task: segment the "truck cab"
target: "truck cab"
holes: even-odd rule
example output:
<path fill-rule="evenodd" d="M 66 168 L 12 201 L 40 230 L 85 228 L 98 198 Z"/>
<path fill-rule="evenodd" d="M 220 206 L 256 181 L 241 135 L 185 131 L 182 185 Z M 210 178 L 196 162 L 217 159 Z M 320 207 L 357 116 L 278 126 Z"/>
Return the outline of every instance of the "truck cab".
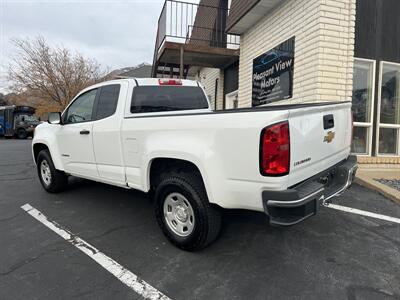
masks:
<path fill-rule="evenodd" d="M 0 108 L 0 136 L 3 136 L 7 138 L 16 137 L 19 139 L 25 139 L 28 137 L 33 137 L 34 131 L 36 127 L 40 122 L 35 116 L 35 108 L 28 106 L 5 106 Z"/>

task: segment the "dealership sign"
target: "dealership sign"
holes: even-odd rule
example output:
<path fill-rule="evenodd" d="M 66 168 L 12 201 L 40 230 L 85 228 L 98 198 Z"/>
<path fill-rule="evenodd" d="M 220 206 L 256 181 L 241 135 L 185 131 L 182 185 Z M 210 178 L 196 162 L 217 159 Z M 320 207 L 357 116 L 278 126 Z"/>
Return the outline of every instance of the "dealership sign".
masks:
<path fill-rule="evenodd" d="M 277 101 L 287 99 L 292 97 L 293 87 L 294 55 L 294 49 L 295 39 L 293 37 L 253 60 L 253 68 L 252 103 L 252 107 L 271 103 Z"/>

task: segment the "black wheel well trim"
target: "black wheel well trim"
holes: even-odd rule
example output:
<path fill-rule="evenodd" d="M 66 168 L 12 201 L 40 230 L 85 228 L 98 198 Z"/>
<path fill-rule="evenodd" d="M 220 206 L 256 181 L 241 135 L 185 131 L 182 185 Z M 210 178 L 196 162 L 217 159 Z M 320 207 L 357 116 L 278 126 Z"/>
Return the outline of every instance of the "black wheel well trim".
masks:
<path fill-rule="evenodd" d="M 44 150 L 48 150 L 50 153 L 49 147 L 45 144 L 41 143 L 37 143 L 33 145 L 33 150 L 35 163 L 37 163 L 37 158 L 40 152 Z"/>
<path fill-rule="evenodd" d="M 149 190 L 152 190 L 153 186 L 157 179 L 157 174 L 160 174 L 165 171 L 174 170 L 184 169 L 189 170 L 191 169 L 199 175 L 203 183 L 207 193 L 208 194 L 206 186 L 203 175 L 200 169 L 196 164 L 191 161 L 183 159 L 164 157 L 155 157 L 150 161 L 148 170 L 148 174 Z"/>

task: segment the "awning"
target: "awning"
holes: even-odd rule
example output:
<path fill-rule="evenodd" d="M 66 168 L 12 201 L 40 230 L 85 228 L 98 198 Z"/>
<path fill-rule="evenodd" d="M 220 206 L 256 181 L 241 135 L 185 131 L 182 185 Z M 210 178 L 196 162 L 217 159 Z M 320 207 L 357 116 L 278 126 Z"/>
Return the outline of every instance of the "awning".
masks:
<path fill-rule="evenodd" d="M 230 13 L 228 17 L 227 27 L 226 31 L 231 34 L 243 34 L 253 26 L 261 19 L 273 10 L 277 6 L 286 0 L 255 0 L 247 2 L 242 2 L 239 0 L 234 0 L 231 7 Z"/>

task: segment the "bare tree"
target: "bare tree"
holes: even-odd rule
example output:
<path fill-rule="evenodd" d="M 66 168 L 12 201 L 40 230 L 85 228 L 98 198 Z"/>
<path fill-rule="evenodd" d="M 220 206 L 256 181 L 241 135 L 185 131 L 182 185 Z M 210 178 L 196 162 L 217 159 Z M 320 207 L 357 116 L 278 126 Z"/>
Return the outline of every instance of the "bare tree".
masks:
<path fill-rule="evenodd" d="M 4 106 L 8 105 L 8 102 L 4 94 L 0 93 L 0 106 Z"/>
<path fill-rule="evenodd" d="M 33 40 L 12 39 L 12 42 L 17 50 L 9 67 L 8 77 L 13 84 L 12 89 L 18 93 L 28 93 L 37 97 L 41 98 L 43 103 L 47 103 L 50 107 L 59 106 L 61 109 L 67 106 L 74 96 L 82 89 L 97 82 L 104 81 L 106 72 L 102 70 L 101 65 L 94 60 L 86 58 L 78 53 L 73 53 L 68 49 L 64 47 L 57 47 L 51 48 L 43 37 L 40 36 Z"/>

